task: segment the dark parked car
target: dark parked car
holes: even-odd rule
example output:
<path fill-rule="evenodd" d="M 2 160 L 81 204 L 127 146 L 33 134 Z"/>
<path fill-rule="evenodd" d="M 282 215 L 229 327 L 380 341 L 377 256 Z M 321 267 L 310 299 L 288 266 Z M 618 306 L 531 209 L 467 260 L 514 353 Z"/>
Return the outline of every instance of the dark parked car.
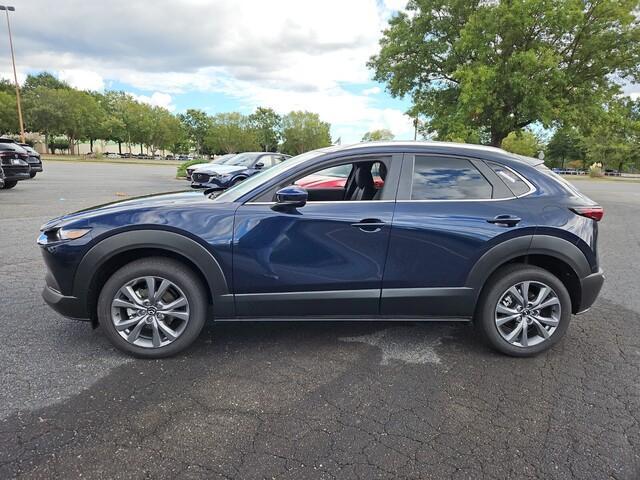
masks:
<path fill-rule="evenodd" d="M 325 148 L 300 155 L 252 177 L 225 192 L 187 192 L 150 196 L 118 202 L 54 219 L 43 226 L 38 240 L 49 271 L 43 295 L 48 304 L 63 315 L 98 323 L 116 347 L 139 357 L 161 357 L 176 354 L 194 341 L 207 319 L 336 319 L 473 321 L 493 348 L 513 356 L 528 356 L 544 351 L 562 339 L 572 315 L 590 309 L 604 281 L 597 254 L 598 224 L 604 210 L 549 170 L 537 159 L 521 157 L 494 148 L 444 143 L 390 142 Z M 306 190 L 295 183 L 345 164 L 350 170 L 346 183 Z M 378 172 L 382 183 L 376 188 L 372 172 Z"/>
<path fill-rule="evenodd" d="M 30 178 L 30 168 L 27 162 L 29 155 L 22 147 L 15 143 L 11 142 L 6 142 L 0 141 L 0 165 L 3 169 L 4 181 L 3 189 L 9 189 L 15 187 L 18 181 Z"/>
<path fill-rule="evenodd" d="M 186 176 L 187 180 L 191 181 L 192 180 L 191 176 L 193 172 L 197 169 L 209 164 L 223 164 L 227 162 L 232 158 L 236 156 L 236 154 L 225 154 L 206 163 L 195 164 L 191 166 L 186 168 Z"/>
<path fill-rule="evenodd" d="M 211 163 L 202 166 L 192 172 L 192 188 L 221 189 L 225 189 L 231 187 L 264 170 L 272 168 L 290 157 L 289 155 L 265 152 L 247 152 L 236 155 L 222 164 Z"/>
<path fill-rule="evenodd" d="M 30 177 L 34 178 L 38 172 L 43 172 L 43 167 L 41 159 L 41 155 L 37 151 L 27 144 L 19 143 L 19 144 L 28 154 L 27 162 L 28 162 L 30 169 Z"/>

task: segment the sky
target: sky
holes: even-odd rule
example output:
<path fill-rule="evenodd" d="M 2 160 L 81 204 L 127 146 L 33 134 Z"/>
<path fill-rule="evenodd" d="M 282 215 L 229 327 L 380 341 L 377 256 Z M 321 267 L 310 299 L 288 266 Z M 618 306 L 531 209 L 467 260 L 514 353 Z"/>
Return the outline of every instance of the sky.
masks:
<path fill-rule="evenodd" d="M 17 10 L 10 15 L 19 80 L 23 80 L 29 72 L 50 71 L 76 88 L 90 90 L 124 90 L 146 103 L 165 107 L 176 113 L 197 107 L 210 114 L 233 111 L 249 114 L 258 106 L 270 107 L 283 114 L 293 110 L 306 110 L 319 113 L 322 119 L 331 123 L 332 138 L 347 143 L 357 142 L 369 130 L 389 128 L 399 140 L 413 138 L 412 122 L 404 113 L 410 106 L 409 99 L 394 99 L 385 91 L 384 85 L 371 81 L 372 73 L 366 66 L 367 59 L 377 51 L 379 39 L 389 17 L 406 4 L 406 0 L 172 0 L 61 0 L 12 0 Z M 6 23 L 0 17 L 0 77 L 11 78 L 11 68 Z"/>

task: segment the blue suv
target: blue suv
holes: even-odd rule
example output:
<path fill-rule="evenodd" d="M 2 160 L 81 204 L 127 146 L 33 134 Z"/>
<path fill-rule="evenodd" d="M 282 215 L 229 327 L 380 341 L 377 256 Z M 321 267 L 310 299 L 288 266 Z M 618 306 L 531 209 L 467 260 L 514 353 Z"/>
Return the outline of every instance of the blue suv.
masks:
<path fill-rule="evenodd" d="M 540 160 L 517 156 L 494 148 L 469 145 L 420 142 L 391 142 L 332 147 L 302 154 L 250 178 L 223 193 L 194 191 L 152 196 L 118 202 L 54 219 L 43 226 L 38 240 L 48 269 L 43 297 L 58 313 L 98 324 L 116 347 L 135 356 L 151 358 L 170 356 L 184 349 L 196 339 L 206 320 L 271 319 L 336 319 L 473 321 L 487 342 L 499 351 L 514 356 L 529 356 L 544 351 L 562 339 L 572 315 L 589 309 L 605 281 L 597 258 L 598 224 L 604 210 L 545 167 Z M 344 181 L 319 181 L 338 168 L 350 171 Z"/>
<path fill-rule="evenodd" d="M 221 162 L 215 162 L 203 165 L 191 172 L 192 188 L 219 189 L 225 189 L 234 186 L 251 176 L 277 165 L 291 156 L 278 153 L 264 152 L 246 152 L 235 155 L 228 159 Z"/>

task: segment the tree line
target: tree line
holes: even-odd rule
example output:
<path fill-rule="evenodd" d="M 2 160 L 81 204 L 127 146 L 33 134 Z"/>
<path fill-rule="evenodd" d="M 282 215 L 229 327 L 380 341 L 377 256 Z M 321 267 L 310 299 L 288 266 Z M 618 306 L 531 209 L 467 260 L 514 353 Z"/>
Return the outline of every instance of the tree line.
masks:
<path fill-rule="evenodd" d="M 131 95 L 121 91 L 89 92 L 74 89 L 47 71 L 34 75 L 29 74 L 21 88 L 25 130 L 44 135 L 45 150 L 68 149 L 72 155 L 80 142 L 89 142 L 92 152 L 96 141 L 111 141 L 117 143 L 120 155 L 125 150 L 131 153 L 133 148 L 139 146 L 141 154 L 143 146 L 153 154 L 159 151 L 186 153 L 194 150 L 200 154 L 208 155 L 260 150 L 281 152 L 295 155 L 331 144 L 330 124 L 321 120 L 318 114 L 304 111 L 293 111 L 285 115 L 280 115 L 270 108 L 259 107 L 250 116 L 235 112 L 210 115 L 201 110 L 194 109 L 175 115 L 166 109 L 138 101 Z M 0 80 L 0 134 L 16 135 L 19 131 L 14 84 L 6 80 Z"/>
<path fill-rule="evenodd" d="M 381 37 L 379 50 L 368 63 L 377 81 L 384 83 L 391 95 L 411 98 L 410 116 L 420 120 L 421 133 L 429 138 L 485 144 L 532 153 L 544 147 L 533 132 L 554 132 L 546 147 L 549 158 L 559 164 L 570 161 L 599 162 L 610 168 L 638 167 L 640 132 L 639 103 L 623 96 L 623 86 L 636 83 L 640 74 L 640 25 L 637 14 L 640 3 L 636 0 L 517 0 L 409 0 L 406 10 L 392 16 Z"/>

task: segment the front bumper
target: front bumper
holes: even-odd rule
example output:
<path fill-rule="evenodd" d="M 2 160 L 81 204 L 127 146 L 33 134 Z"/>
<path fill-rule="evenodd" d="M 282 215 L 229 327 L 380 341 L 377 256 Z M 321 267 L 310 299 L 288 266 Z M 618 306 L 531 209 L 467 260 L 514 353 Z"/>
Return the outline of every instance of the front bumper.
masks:
<path fill-rule="evenodd" d="M 601 268 L 597 272 L 589 275 L 581 280 L 581 299 L 577 314 L 586 312 L 594 303 L 599 294 L 605 279 L 604 273 Z"/>
<path fill-rule="evenodd" d="M 55 290 L 52 286 L 46 285 L 43 290 L 42 296 L 46 303 L 54 310 L 64 316 L 78 320 L 86 321 L 90 320 L 86 310 L 78 298 L 71 296 L 66 296 Z"/>
<path fill-rule="evenodd" d="M 191 184 L 191 188 L 196 189 L 216 189 L 220 190 L 228 188 L 229 184 L 228 180 L 224 181 L 218 179 L 212 178 L 209 182 L 205 183 L 200 183 L 193 180 Z"/>

